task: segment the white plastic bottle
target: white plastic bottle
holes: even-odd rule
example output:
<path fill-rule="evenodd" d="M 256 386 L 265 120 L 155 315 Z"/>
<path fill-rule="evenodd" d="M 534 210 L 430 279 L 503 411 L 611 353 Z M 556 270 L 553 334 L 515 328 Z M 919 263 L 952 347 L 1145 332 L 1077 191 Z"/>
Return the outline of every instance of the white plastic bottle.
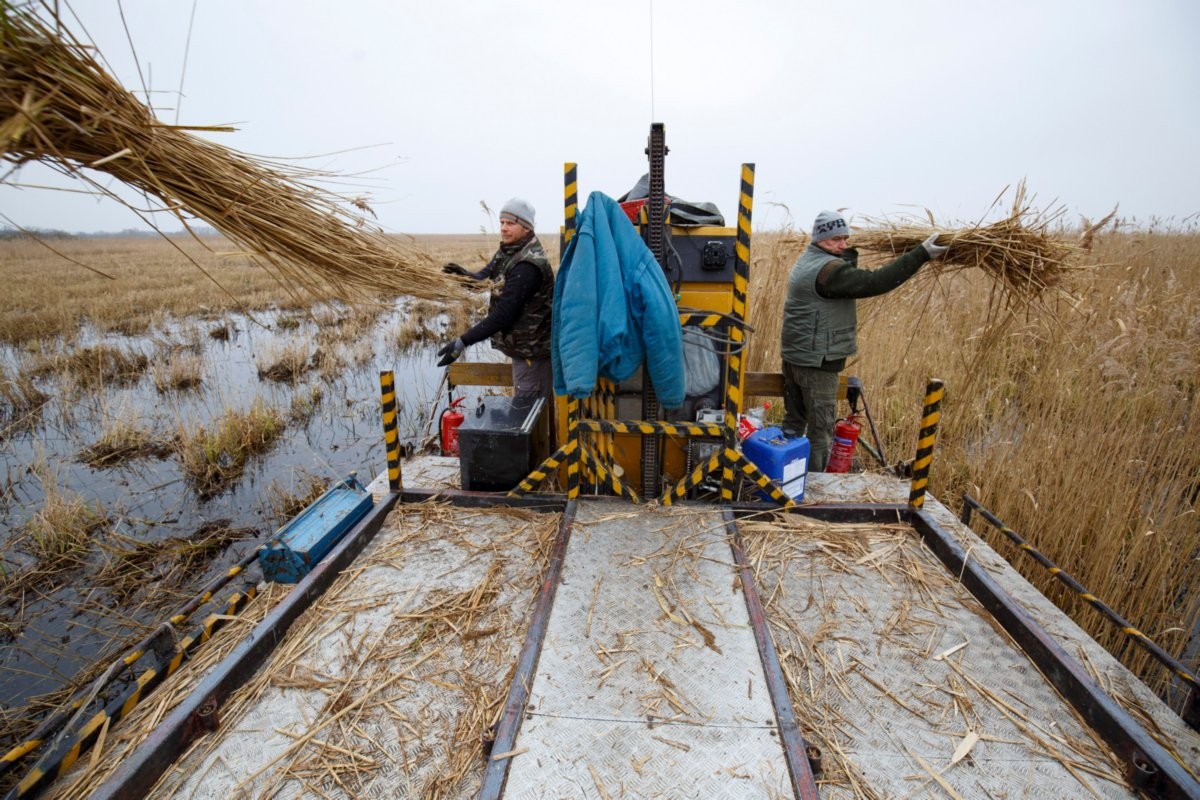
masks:
<path fill-rule="evenodd" d="M 756 431 L 761 430 L 766 424 L 766 413 L 770 406 L 769 402 L 761 406 L 749 408 L 744 414 L 739 415 L 738 434 L 741 439 L 745 439 Z"/>
<path fill-rule="evenodd" d="M 766 415 L 771 403 L 767 402 L 760 406 L 754 407 L 747 410 L 746 414 L 754 421 L 758 429 L 762 429 L 766 424 Z"/>

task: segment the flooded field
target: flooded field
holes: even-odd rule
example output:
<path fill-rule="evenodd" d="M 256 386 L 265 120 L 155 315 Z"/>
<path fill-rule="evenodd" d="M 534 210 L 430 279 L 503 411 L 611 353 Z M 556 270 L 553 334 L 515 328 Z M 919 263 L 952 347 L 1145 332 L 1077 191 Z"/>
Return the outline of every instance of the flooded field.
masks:
<path fill-rule="evenodd" d="M 102 672 L 111 660 L 144 636 L 332 484 L 355 470 L 365 484 L 386 467 L 380 408 L 379 371 L 395 371 L 401 442 L 409 449 L 430 444 L 437 433 L 436 417 L 448 399 L 443 370 L 435 367 L 435 342 L 452 323 L 446 313 L 404 300 L 364 308 L 322 304 L 308 310 L 274 310 L 161 319 L 142 335 L 101 332 L 86 324 L 70 342 L 0 345 L 0 378 L 6 386 L 0 428 L 0 583 L 4 590 L 0 616 L 0 748 L 7 749 L 29 732 L 30 721 Z M 472 360 L 503 358 L 485 345 L 472 349 Z"/>

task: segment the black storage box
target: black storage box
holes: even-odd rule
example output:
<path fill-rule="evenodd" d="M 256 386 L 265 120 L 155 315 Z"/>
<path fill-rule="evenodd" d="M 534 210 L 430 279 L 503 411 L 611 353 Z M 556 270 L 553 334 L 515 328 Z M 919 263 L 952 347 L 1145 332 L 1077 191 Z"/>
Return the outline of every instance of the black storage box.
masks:
<path fill-rule="evenodd" d="M 459 429 L 459 444 L 461 483 L 462 489 L 472 491 L 508 491 L 516 487 L 537 465 L 535 436 L 545 403 L 543 397 L 523 398 L 490 396 L 481 398 L 481 405 L 465 411 L 465 418 Z"/>

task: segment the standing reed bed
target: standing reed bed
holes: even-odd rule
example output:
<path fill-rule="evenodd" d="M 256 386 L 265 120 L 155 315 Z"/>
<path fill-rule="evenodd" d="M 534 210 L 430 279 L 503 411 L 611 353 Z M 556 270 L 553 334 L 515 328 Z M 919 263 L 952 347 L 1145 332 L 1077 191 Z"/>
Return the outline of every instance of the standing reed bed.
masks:
<path fill-rule="evenodd" d="M 180 318 L 202 312 L 209 320 L 201 335 L 227 342 L 235 332 L 225 313 L 277 309 L 294 314 L 298 323 L 307 316 L 317 324 L 319 344 L 369 337 L 372 324 L 390 307 L 389 295 L 381 292 L 365 302 L 347 306 L 329 303 L 329 294 L 299 298 L 286 291 L 265 271 L 251 268 L 247 254 L 220 252 L 230 244 L 221 238 L 79 237 L 52 241 L 53 251 L 30 239 L 0 239 L 0 264 L 4 271 L 9 302 L 0 309 L 0 341 L 23 347 L 56 337 L 67 344 L 75 341 L 83 324 L 90 323 L 101 331 L 119 331 L 134 326 L 127 318 L 161 318 L 164 313 Z M 453 330 L 464 329 L 487 308 L 486 292 L 474 291 L 461 298 L 415 300 L 403 309 L 403 316 L 419 318 L 427 341 L 437 340 L 447 326 L 437 320 L 448 319 Z M 490 253 L 475 260 L 475 254 L 496 246 L 495 238 L 477 235 L 458 237 L 420 236 L 415 243 L 475 268 L 481 267 Z M 213 292 L 210 274 L 228 293 Z M 558 248 L 546 241 L 548 253 Z"/>
<path fill-rule="evenodd" d="M 880 298 L 859 302 L 859 353 L 846 372 L 860 377 L 886 452 L 893 463 L 914 456 L 925 384 L 935 376 L 947 385 L 929 488 L 951 507 L 967 491 L 1177 658 L 1200 623 L 1200 528 L 1195 521 L 1200 488 L 1200 297 L 1200 235 L 1154 229 L 1096 235 L 1088 261 L 1102 266 L 1065 275 L 1057 291 L 1040 302 L 996 310 L 992 280 L 978 270 L 957 270 L 933 280 L 913 281 Z M 757 329 L 748 359 L 750 370 L 779 370 L 778 337 L 786 277 L 804 239 L 786 233 L 756 237 L 750 289 L 751 321 Z M 1046 594 L 1159 693 L 1166 695 L 1170 676 L 1152 658 L 993 531 L 981 526 L 978 531 Z M 1194 653 L 1189 667 L 1200 668 Z"/>
<path fill-rule="evenodd" d="M 362 210 L 370 211 L 363 199 L 346 200 L 320 188 L 316 182 L 326 174 L 251 158 L 191 134 L 188 128 L 159 122 L 148 108 L 107 73 L 93 49 L 71 36 L 67 19 L 42 19 L 36 5 L 4 5 L 0 56 L 0 131 L 5 160 L 15 165 L 38 160 L 71 176 L 81 177 L 80 164 L 101 171 L 160 200 L 168 211 L 186 223 L 185 211 L 203 219 L 235 243 L 256 255 L 256 261 L 274 274 L 284 288 L 297 286 L 322 294 L 374 296 L 383 291 L 435 299 L 463 297 L 461 284 L 440 272 L 428 255 L 367 225 Z M 216 133 L 224 128 L 189 128 Z M 94 181 L 91 186 L 103 194 L 103 186 Z"/>
<path fill-rule="evenodd" d="M 85 322 L 106 333 L 144 329 L 147 321 L 158 321 L 165 313 L 178 317 L 196 313 L 220 314 L 233 310 L 242 312 L 270 307 L 292 307 L 312 301 L 291 298 L 266 271 L 253 268 L 247 256 L 219 252 L 232 246 L 219 236 L 198 237 L 80 237 L 53 239 L 47 246 L 28 238 L 0 240 L 0 255 L 9 302 L 0 310 L 0 340 L 18 345 L 53 337 L 73 343 Z M 213 279 L 226 289 L 226 293 L 213 291 Z"/>

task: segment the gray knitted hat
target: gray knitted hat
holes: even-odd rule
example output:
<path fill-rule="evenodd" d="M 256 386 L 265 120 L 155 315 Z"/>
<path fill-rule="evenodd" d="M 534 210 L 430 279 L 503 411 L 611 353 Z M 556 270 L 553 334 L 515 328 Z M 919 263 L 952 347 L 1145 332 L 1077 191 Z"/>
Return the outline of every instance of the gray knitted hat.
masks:
<path fill-rule="evenodd" d="M 851 231 L 842 214 L 831 211 L 822 211 L 817 216 L 813 226 L 811 240 L 814 243 L 838 236 L 851 236 Z"/>
<path fill-rule="evenodd" d="M 505 203 L 500 212 L 500 219 L 508 219 L 522 225 L 530 230 L 534 230 L 535 210 L 531 204 L 520 198 L 512 198 Z"/>

